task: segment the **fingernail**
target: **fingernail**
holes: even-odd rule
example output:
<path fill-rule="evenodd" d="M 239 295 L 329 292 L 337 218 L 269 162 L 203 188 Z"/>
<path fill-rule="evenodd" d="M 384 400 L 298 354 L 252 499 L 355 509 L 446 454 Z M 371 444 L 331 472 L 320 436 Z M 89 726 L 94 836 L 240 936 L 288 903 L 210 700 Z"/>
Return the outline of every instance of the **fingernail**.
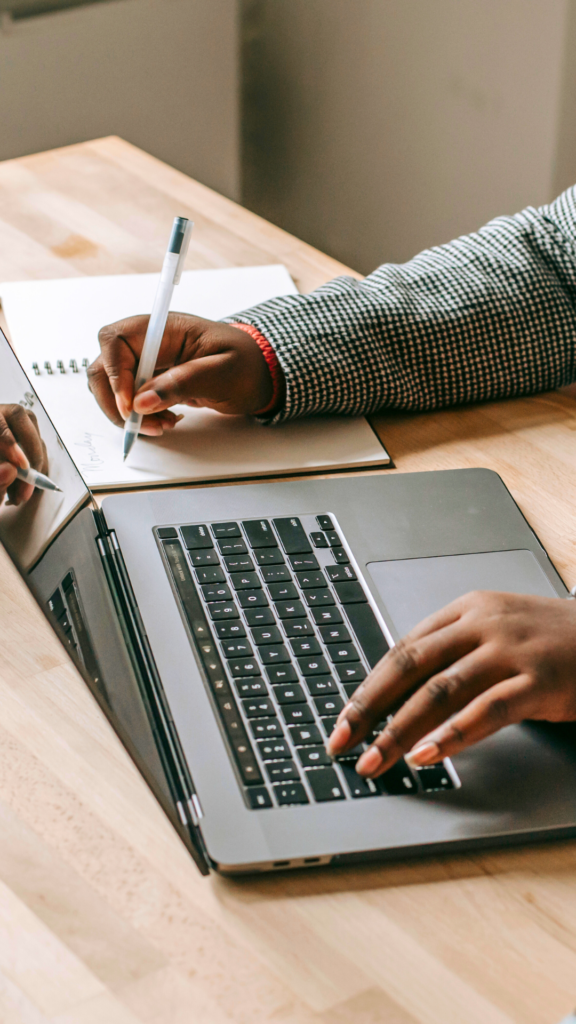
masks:
<path fill-rule="evenodd" d="M 18 444 L 14 444 L 12 451 L 14 458 L 17 463 L 21 468 L 26 469 L 30 468 L 29 462 L 24 452 Z"/>
<path fill-rule="evenodd" d="M 184 414 L 180 414 L 175 417 L 174 424 L 175 425 L 183 419 L 184 419 Z"/>
<path fill-rule="evenodd" d="M 345 719 L 339 724 L 337 724 L 328 741 L 327 746 L 327 753 L 332 756 L 336 755 L 345 747 L 351 736 L 351 726 Z"/>
<path fill-rule="evenodd" d="M 139 413 L 152 413 L 159 410 L 162 402 L 157 393 L 151 390 L 148 390 L 136 396 L 134 400 L 134 410 Z"/>
<path fill-rule="evenodd" d="M 338 716 L 336 723 L 337 726 L 346 719 L 348 711 L 351 705 L 349 701 L 341 711 Z"/>
<path fill-rule="evenodd" d="M 371 776 L 375 772 L 383 765 L 383 757 L 379 749 L 373 746 L 361 756 L 356 765 L 356 771 L 360 774 L 367 776 Z"/>
<path fill-rule="evenodd" d="M 425 765 L 433 764 L 441 760 L 441 754 L 439 746 L 433 742 L 427 742 L 414 748 L 405 757 L 406 763 L 411 767 L 417 767 Z"/>

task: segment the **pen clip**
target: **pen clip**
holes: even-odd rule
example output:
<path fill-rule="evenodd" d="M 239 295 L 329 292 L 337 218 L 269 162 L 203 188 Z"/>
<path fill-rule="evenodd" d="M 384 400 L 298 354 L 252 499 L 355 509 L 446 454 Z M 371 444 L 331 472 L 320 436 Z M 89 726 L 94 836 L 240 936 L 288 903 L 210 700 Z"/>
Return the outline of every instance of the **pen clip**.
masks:
<path fill-rule="evenodd" d="M 174 275 L 173 281 L 174 285 L 179 285 L 189 246 L 192 230 L 194 226 L 194 222 L 188 219 L 183 236 L 178 261 Z"/>

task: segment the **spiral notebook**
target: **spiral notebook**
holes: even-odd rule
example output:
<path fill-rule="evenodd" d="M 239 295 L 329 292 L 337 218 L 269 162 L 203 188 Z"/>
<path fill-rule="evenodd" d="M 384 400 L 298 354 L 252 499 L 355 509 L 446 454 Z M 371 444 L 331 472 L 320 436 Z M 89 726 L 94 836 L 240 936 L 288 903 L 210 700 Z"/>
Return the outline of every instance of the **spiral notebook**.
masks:
<path fill-rule="evenodd" d="M 87 388 L 86 367 L 99 353 L 97 336 L 100 326 L 133 314 L 150 312 L 158 278 L 155 273 L 6 283 L 0 285 L 0 299 L 14 350 L 86 482 L 93 489 L 111 489 L 159 484 L 252 477 L 389 464 L 390 458 L 365 418 L 325 417 L 293 421 L 271 429 L 246 416 L 225 417 L 211 410 L 174 406 L 174 411 L 185 416 L 175 429 L 161 438 L 139 438 L 127 463 L 122 461 L 122 430 L 107 420 Z M 279 265 L 252 267 L 185 272 L 174 294 L 172 308 L 217 320 L 268 299 L 297 291 L 286 268 Z"/>

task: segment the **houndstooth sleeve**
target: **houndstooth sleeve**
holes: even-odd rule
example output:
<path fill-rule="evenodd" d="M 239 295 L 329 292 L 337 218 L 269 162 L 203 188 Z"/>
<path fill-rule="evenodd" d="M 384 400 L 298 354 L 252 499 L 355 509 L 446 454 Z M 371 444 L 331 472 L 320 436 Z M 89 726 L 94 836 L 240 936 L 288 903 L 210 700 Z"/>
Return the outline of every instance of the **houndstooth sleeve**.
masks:
<path fill-rule="evenodd" d="M 271 300 L 227 319 L 254 325 L 272 345 L 286 379 L 286 402 L 272 422 L 318 413 L 365 414 L 379 409 L 428 410 L 461 403 L 503 398 L 557 388 L 575 380 L 576 326 L 576 185 L 549 205 L 493 220 L 478 232 L 423 252 L 404 265 L 385 264 L 362 281 L 341 276 L 307 295 L 293 295 Z"/>

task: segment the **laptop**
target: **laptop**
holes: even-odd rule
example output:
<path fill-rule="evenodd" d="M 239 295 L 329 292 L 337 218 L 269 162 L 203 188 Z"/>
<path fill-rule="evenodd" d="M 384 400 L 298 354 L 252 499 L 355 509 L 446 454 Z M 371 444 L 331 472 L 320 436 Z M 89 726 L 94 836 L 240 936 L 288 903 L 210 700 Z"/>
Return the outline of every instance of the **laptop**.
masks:
<path fill-rule="evenodd" d="M 568 590 L 497 474 L 481 469 L 298 480 L 158 490 L 109 496 L 98 508 L 4 336 L 0 337 L 0 404 L 19 403 L 35 415 L 48 455 L 49 473 L 62 492 L 37 491 L 24 507 L 0 507 L 0 540 L 201 871 L 235 874 L 446 852 L 576 835 L 576 747 L 570 729 L 528 723 L 507 728 L 450 761 L 415 771 L 402 761 L 375 782 L 362 780 L 353 769 L 358 753 L 333 764 L 324 745 L 344 701 L 395 641 L 426 615 L 471 589 L 496 589 L 565 599 Z"/>

